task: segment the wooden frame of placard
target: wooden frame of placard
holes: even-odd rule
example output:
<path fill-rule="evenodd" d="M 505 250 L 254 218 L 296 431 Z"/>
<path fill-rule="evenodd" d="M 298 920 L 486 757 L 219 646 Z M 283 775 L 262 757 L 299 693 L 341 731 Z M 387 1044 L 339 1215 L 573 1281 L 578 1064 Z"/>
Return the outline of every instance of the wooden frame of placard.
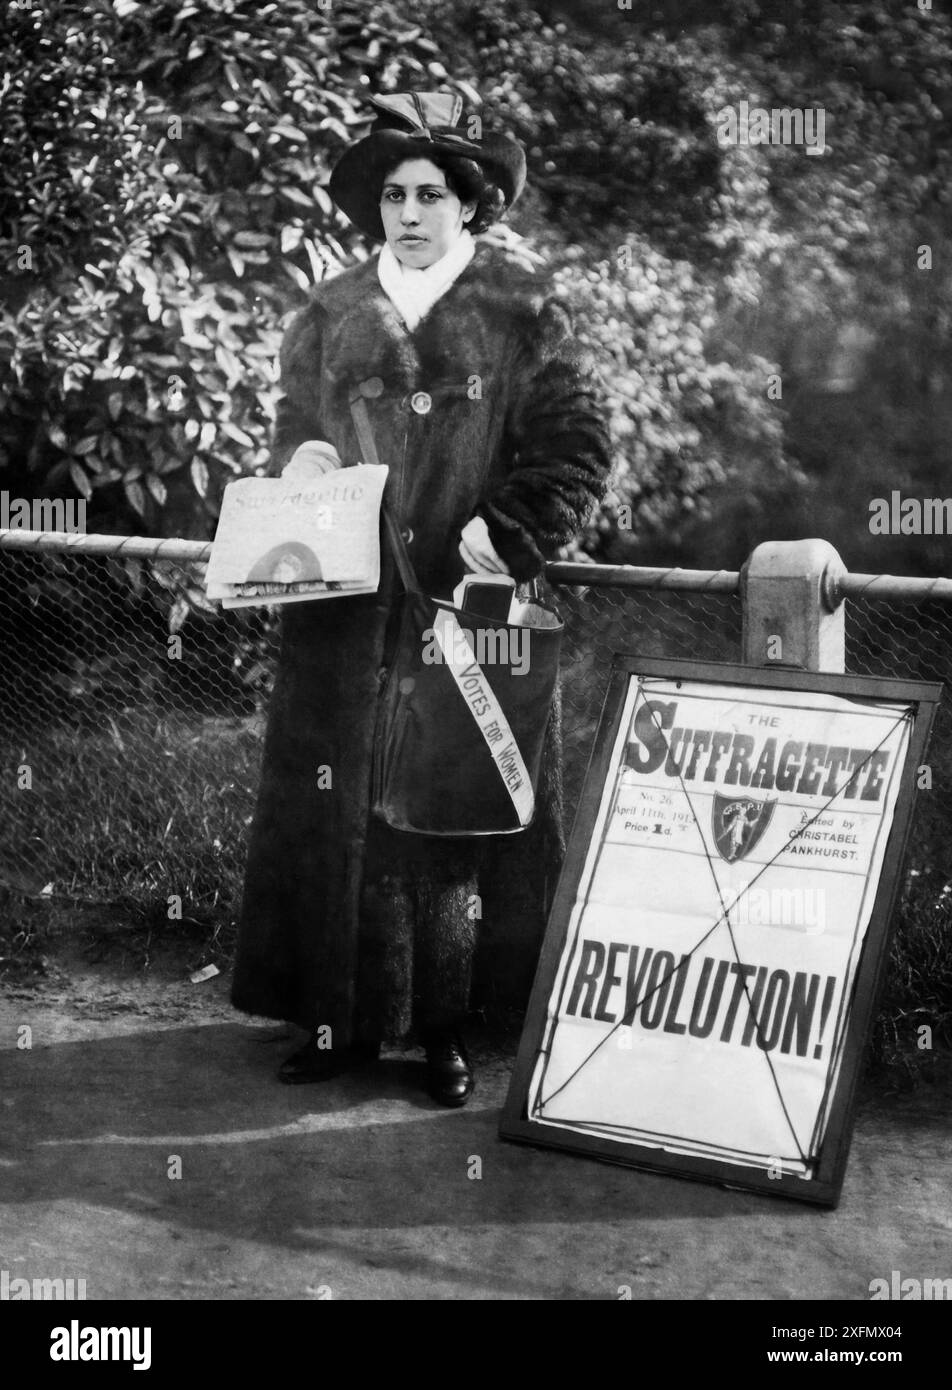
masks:
<path fill-rule="evenodd" d="M 880 995 L 890 939 L 890 927 L 912 815 L 917 769 L 921 766 L 942 688 L 939 684 L 728 664 L 656 659 L 616 653 L 570 840 L 549 919 L 499 1133 L 503 1139 L 571 1152 L 640 1169 L 796 1199 L 821 1206 L 835 1206 L 839 1200 L 853 1128 L 856 1087 Z M 544 1043 L 550 998 L 555 987 L 575 900 L 608 778 L 613 776 L 621 757 L 614 757 L 628 686 L 641 677 L 670 679 L 771 691 L 828 694 L 867 704 L 909 705 L 911 720 L 909 740 L 869 923 L 862 943 L 839 1066 L 825 1130 L 809 1181 L 791 1172 L 777 1176 L 745 1164 L 705 1156 L 670 1153 L 658 1147 L 565 1129 L 529 1117 L 528 1106 L 533 1073 Z"/>

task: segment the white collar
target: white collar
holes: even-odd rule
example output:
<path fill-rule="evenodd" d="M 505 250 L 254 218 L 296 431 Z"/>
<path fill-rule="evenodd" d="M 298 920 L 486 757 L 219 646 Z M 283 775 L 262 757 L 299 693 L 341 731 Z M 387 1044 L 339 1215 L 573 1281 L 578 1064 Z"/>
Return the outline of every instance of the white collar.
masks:
<path fill-rule="evenodd" d="M 378 278 L 381 286 L 412 333 L 439 298 L 447 291 L 473 258 L 475 251 L 475 240 L 465 227 L 457 239 L 443 257 L 429 266 L 418 269 L 404 265 L 397 258 L 388 244 L 383 246 L 378 259 Z"/>

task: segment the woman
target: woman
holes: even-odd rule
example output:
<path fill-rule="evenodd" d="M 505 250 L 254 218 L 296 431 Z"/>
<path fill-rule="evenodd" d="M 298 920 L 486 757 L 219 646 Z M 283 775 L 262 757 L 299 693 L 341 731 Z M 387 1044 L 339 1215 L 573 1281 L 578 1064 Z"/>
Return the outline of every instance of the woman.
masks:
<path fill-rule="evenodd" d="M 328 441 L 348 466 L 362 458 L 349 406 L 355 387 L 373 377 L 378 394 L 368 402 L 378 453 L 390 469 L 386 492 L 424 591 L 447 598 L 465 572 L 510 574 L 519 582 L 539 576 L 547 558 L 576 534 L 604 489 L 610 454 L 596 377 L 574 342 L 567 314 L 509 252 L 472 240 L 517 199 L 525 180 L 525 157 L 516 141 L 474 132 L 453 95 L 411 94 L 375 98 L 381 113 L 371 134 L 344 153 L 329 182 L 335 202 L 368 235 L 386 243 L 378 256 L 317 287 L 286 333 L 281 355 L 283 398 L 272 451 L 275 472 L 291 460 L 329 468 Z M 536 818 L 520 835 L 479 840 L 429 838 L 393 830 L 370 814 L 371 754 L 378 692 L 396 641 L 401 592 L 386 545 L 378 594 L 292 606 L 283 613 L 282 650 L 269 717 L 257 811 L 251 839 L 232 996 L 237 1008 L 301 1024 L 311 1036 L 279 1073 L 285 1082 L 318 1081 L 377 1054 L 381 1039 L 418 1034 L 426 1047 L 428 1090 L 440 1104 L 465 1105 L 474 1087 L 473 1073 L 459 1029 L 468 1004 L 478 923 L 527 916 L 540 939 L 562 852 L 558 721 L 550 720 Z"/>

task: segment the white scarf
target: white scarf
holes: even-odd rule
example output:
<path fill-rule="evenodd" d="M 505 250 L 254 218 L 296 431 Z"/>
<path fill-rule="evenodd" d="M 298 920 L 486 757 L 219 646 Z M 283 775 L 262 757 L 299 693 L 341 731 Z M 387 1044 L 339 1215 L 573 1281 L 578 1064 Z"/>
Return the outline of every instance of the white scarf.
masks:
<path fill-rule="evenodd" d="M 400 262 L 388 244 L 383 246 L 378 259 L 378 278 L 382 288 L 406 324 L 409 331 L 413 332 L 438 299 L 448 290 L 472 259 L 475 252 L 475 242 L 469 231 L 464 228 L 457 239 L 441 259 L 424 268 L 412 268 Z"/>

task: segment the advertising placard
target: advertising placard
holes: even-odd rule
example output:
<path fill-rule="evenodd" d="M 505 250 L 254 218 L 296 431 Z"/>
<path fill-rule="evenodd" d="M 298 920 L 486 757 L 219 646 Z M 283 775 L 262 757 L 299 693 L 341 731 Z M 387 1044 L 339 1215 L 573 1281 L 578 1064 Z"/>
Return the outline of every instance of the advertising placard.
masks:
<path fill-rule="evenodd" d="M 629 659 L 617 659 L 547 936 L 501 1134 L 822 1202 L 835 1202 L 845 1162 L 845 1122 L 886 944 L 886 928 L 920 762 L 939 687 L 841 676 Z"/>

